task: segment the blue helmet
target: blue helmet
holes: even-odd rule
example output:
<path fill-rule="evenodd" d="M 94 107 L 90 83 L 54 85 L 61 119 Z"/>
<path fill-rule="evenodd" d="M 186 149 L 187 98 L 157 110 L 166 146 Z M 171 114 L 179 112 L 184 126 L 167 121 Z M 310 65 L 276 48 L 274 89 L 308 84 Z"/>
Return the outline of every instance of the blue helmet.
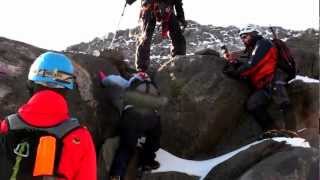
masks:
<path fill-rule="evenodd" d="M 34 82 L 35 83 L 52 88 L 62 88 L 73 89 L 74 85 L 74 78 L 73 74 L 74 72 L 74 68 L 70 59 L 64 55 L 60 53 L 51 52 L 47 52 L 42 54 L 33 62 L 33 63 L 30 68 L 28 76 L 28 80 L 30 80 Z"/>

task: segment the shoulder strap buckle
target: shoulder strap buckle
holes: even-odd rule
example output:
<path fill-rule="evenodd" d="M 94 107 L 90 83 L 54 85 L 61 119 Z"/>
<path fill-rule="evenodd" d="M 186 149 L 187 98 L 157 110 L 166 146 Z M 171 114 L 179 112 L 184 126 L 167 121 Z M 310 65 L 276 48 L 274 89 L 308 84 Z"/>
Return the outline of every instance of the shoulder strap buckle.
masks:
<path fill-rule="evenodd" d="M 24 157 L 28 157 L 29 155 L 29 151 L 30 147 L 29 143 L 25 142 L 21 143 L 19 143 L 14 150 L 14 152 L 17 156 Z"/>

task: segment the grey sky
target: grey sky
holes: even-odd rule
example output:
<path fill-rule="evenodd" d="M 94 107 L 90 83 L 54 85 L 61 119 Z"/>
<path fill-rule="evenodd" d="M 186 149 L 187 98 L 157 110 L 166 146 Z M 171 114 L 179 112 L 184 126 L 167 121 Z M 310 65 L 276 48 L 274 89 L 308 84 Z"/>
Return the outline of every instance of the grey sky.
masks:
<path fill-rule="evenodd" d="M 1 23 L 0 36 L 25 42 L 42 48 L 60 50 L 77 43 L 89 41 L 96 37 L 101 37 L 115 30 L 124 4 L 124 0 L 21 0 L 1 0 L 0 23 Z M 312 27 L 319 29 L 319 0 L 221 0 L 217 1 L 213 0 L 183 0 L 184 4 L 186 19 L 194 20 L 202 24 L 211 24 L 217 26 L 226 26 L 231 25 L 242 26 L 249 23 L 261 25 L 272 25 L 281 26 L 285 28 L 300 30 Z M 135 27 L 138 23 L 138 17 L 140 0 L 138 0 L 131 6 L 127 6 L 125 13 L 120 26 L 122 28 Z"/>

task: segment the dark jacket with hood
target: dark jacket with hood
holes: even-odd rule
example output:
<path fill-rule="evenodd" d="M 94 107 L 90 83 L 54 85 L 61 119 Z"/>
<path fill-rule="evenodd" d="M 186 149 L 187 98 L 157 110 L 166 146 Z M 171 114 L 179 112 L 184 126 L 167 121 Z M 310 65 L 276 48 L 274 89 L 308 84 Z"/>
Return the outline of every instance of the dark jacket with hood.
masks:
<path fill-rule="evenodd" d="M 240 65 L 237 69 L 235 73 L 236 74 L 243 78 L 248 78 L 253 86 L 257 89 L 265 88 L 266 84 L 271 82 L 276 69 L 277 63 L 277 50 L 273 45 L 271 41 L 267 40 L 260 36 L 256 36 L 254 40 L 252 47 L 247 48 L 244 52 L 245 55 L 242 58 Z"/>

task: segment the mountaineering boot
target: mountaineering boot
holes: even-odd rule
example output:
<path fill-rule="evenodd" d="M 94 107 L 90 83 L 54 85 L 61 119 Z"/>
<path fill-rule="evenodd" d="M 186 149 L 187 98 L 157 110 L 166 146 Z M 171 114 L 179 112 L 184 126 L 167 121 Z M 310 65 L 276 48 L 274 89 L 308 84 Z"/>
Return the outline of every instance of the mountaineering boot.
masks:
<path fill-rule="evenodd" d="M 143 171 L 149 171 L 157 169 L 160 167 L 160 163 L 158 161 L 154 160 L 150 160 L 150 161 L 144 163 L 142 167 L 143 167 Z"/>

